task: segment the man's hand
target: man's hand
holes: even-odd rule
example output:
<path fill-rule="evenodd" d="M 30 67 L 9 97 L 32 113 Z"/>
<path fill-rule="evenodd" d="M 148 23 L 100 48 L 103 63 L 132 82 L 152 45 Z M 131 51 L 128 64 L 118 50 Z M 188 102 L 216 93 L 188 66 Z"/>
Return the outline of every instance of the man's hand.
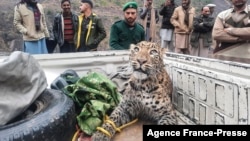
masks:
<path fill-rule="evenodd" d="M 151 9 L 152 7 L 152 5 L 147 1 L 145 4 L 145 6 L 147 9 Z"/>
<path fill-rule="evenodd" d="M 148 2 L 146 2 L 145 5 L 146 8 L 148 8 Z"/>
<path fill-rule="evenodd" d="M 223 24 L 225 28 L 228 28 L 233 27 L 233 26 L 227 23 L 223 20 Z"/>
<path fill-rule="evenodd" d="M 225 28 L 224 31 L 229 34 L 232 35 L 232 28 Z"/>

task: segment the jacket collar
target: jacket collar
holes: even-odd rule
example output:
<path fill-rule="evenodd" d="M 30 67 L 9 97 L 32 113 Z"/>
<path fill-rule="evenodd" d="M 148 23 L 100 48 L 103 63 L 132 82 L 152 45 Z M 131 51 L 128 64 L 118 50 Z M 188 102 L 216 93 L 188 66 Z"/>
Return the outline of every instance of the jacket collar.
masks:
<path fill-rule="evenodd" d="M 92 18 L 96 16 L 96 14 L 95 13 L 91 13 L 91 14 L 88 18 L 92 19 Z M 81 14 L 82 19 L 84 17 L 86 16 L 83 14 Z"/>

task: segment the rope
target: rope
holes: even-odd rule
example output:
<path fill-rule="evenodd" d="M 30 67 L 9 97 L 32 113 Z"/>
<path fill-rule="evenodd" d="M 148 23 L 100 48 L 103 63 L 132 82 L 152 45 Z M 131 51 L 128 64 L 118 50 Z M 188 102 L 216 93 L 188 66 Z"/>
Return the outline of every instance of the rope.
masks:
<path fill-rule="evenodd" d="M 72 139 L 72 141 L 77 141 L 77 138 L 80 131 L 80 129 L 78 129 L 75 133 Z"/>
<path fill-rule="evenodd" d="M 110 119 L 107 115 L 104 117 L 104 121 L 105 123 L 109 123 L 115 130 L 115 131 L 120 133 L 122 129 L 135 123 L 139 120 L 137 119 L 136 119 L 132 121 L 117 128 L 115 124 L 111 119 L 110 121 Z M 101 127 L 98 127 L 95 129 L 103 133 L 109 137 L 111 138 L 112 135 L 105 129 Z M 72 141 L 77 141 L 77 138 L 81 130 L 79 127 L 78 129 L 75 133 L 72 139 Z"/>
<path fill-rule="evenodd" d="M 105 116 L 105 120 L 104 121 L 105 123 L 109 123 L 115 130 L 115 131 L 120 133 L 122 129 L 135 123 L 139 120 L 137 119 L 136 119 L 132 121 L 117 128 L 115 124 L 112 120 L 110 120 L 108 116 Z M 101 127 L 97 127 L 97 130 L 103 133 L 109 137 L 111 138 L 111 134 L 105 129 Z"/>
<path fill-rule="evenodd" d="M 112 126 L 115 130 L 115 131 L 120 132 L 122 131 L 118 128 L 116 126 L 113 121 L 109 120 L 107 120 L 104 122 L 111 124 Z"/>
<path fill-rule="evenodd" d="M 97 130 L 103 133 L 109 137 L 111 138 L 111 135 L 108 131 L 101 127 L 97 127 Z"/>
<path fill-rule="evenodd" d="M 122 129 L 135 123 L 139 120 L 137 119 L 134 120 L 128 123 L 123 125 L 120 127 L 118 128 Z"/>

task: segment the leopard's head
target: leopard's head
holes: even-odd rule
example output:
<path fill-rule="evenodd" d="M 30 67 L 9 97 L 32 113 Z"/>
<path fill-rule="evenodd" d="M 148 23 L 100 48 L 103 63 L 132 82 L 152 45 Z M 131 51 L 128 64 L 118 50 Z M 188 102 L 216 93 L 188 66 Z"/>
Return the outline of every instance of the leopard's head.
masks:
<path fill-rule="evenodd" d="M 135 78 L 143 80 L 144 79 L 148 78 L 149 76 L 157 74 L 160 70 L 164 68 L 163 56 L 166 50 L 163 48 L 161 48 L 159 44 L 152 42 L 143 41 L 139 43 L 135 45 L 136 44 L 131 44 L 130 47 L 130 62 L 132 66 L 133 70 L 133 75 Z"/>

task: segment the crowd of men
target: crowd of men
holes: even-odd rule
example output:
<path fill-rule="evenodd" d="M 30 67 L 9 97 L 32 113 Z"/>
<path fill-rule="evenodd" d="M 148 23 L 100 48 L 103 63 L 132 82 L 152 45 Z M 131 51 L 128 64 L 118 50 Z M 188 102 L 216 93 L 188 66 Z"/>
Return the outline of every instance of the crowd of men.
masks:
<path fill-rule="evenodd" d="M 249 17 L 250 8 L 247 4 L 248 0 L 230 0 L 232 6 L 225 10 L 218 13 L 218 14 L 214 12 L 216 5 L 211 3 L 206 5 L 203 5 L 200 10 L 195 8 L 191 4 L 191 0 L 182 0 L 179 6 L 176 5 L 174 0 L 166 0 L 161 6 L 159 11 L 159 15 L 162 16 L 162 20 L 160 32 L 161 46 L 168 48 L 168 51 L 178 53 L 191 55 L 195 56 L 206 57 L 214 57 L 214 54 L 223 54 L 223 51 L 228 50 L 234 45 L 243 46 L 241 45 L 250 46 L 246 43 L 249 43 L 250 36 L 249 27 Z M 248 48 L 240 47 L 238 48 L 234 48 L 234 50 L 245 50 L 240 53 L 245 57 L 249 56 Z M 157 16 L 152 17 L 152 13 L 147 15 L 150 16 L 151 14 L 151 23 L 153 23 L 152 20 L 153 18 L 157 24 L 158 20 Z M 145 0 L 150 3 L 153 3 L 153 0 Z M 237 53 L 232 51 L 231 51 L 230 55 Z"/>
<path fill-rule="evenodd" d="M 221 12 L 217 15 L 214 12 L 215 4 L 208 4 L 203 6 L 198 10 L 191 5 L 191 0 L 182 0 L 180 5 L 176 5 L 174 0 L 167 0 L 158 8 L 154 7 L 154 0 L 144 0 L 143 8 L 138 9 L 138 5 L 135 1 L 128 2 L 122 7 L 124 19 L 117 21 L 111 25 L 110 32 L 109 49 L 118 50 L 122 50 L 129 49 L 130 44 L 135 44 L 144 40 L 154 42 L 160 42 L 161 47 L 168 48 L 168 51 L 178 53 L 204 57 L 210 57 L 215 53 L 238 43 L 248 43 L 250 33 L 248 29 L 249 23 L 249 13 L 250 9 L 247 5 L 247 0 L 230 0 L 233 7 Z M 79 16 L 71 10 L 71 0 L 61 0 L 61 7 L 62 11 L 56 14 L 53 23 L 53 38 L 56 46 L 58 45 L 61 53 L 75 52 L 96 51 L 100 43 L 107 35 L 101 18 L 92 11 L 94 5 L 91 0 L 81 0 L 79 8 L 81 13 Z M 45 20 L 46 16 L 44 12 L 43 7 L 37 0 L 22 0 L 15 6 L 14 25 L 17 29 L 23 35 L 24 45 L 23 51 L 32 54 L 39 54 L 48 53 L 48 38 L 50 37 Z M 160 37 L 156 35 L 158 33 L 156 26 L 160 20 L 160 16 L 162 16 L 161 25 L 159 33 Z M 195 11 L 200 11 L 199 14 Z"/>

